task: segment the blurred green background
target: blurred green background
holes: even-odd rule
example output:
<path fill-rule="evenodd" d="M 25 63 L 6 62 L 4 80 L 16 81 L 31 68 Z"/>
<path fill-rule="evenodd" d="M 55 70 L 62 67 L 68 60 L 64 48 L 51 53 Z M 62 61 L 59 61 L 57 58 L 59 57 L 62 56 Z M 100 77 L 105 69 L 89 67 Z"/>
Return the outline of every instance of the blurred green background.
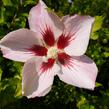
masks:
<path fill-rule="evenodd" d="M 54 11 L 60 16 L 62 16 L 68 14 L 72 15 L 76 13 L 83 15 L 90 15 L 95 17 L 95 21 L 93 29 L 91 35 L 91 37 L 89 45 L 87 52 L 86 51 L 87 56 L 91 57 L 96 63 L 98 67 L 99 71 L 97 79 L 96 87 L 94 91 L 86 90 L 87 89 L 82 89 L 68 85 L 60 81 L 58 77 L 55 77 L 53 87 L 50 93 L 44 97 L 40 98 L 28 99 L 26 97 L 22 97 L 21 92 L 21 72 L 23 64 L 24 63 L 20 63 L 6 59 L 2 57 L 2 53 L 0 51 L 0 109 L 61 109 L 109 109 L 109 0 L 73 0 L 69 4 L 68 0 L 43 0 L 47 5 L 48 7 Z M 29 10 L 39 1 L 35 0 L 0 0 L 0 39 L 5 36 L 8 32 L 21 28 L 28 28 L 28 16 Z"/>

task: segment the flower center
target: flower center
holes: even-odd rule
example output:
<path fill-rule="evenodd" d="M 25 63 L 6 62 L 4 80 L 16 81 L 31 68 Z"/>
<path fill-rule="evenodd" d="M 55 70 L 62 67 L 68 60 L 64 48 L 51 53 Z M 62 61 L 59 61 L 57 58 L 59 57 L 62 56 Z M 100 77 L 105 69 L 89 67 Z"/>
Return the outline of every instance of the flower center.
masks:
<path fill-rule="evenodd" d="M 51 58 L 56 59 L 57 57 L 58 49 L 55 47 L 50 47 L 47 52 L 47 58 Z"/>
<path fill-rule="evenodd" d="M 58 52 L 59 52 L 57 48 L 55 47 L 50 47 L 49 49 L 48 47 L 47 55 L 45 56 L 43 56 L 43 60 L 44 62 L 48 62 L 48 59 L 54 59 L 55 60 L 58 56 Z"/>

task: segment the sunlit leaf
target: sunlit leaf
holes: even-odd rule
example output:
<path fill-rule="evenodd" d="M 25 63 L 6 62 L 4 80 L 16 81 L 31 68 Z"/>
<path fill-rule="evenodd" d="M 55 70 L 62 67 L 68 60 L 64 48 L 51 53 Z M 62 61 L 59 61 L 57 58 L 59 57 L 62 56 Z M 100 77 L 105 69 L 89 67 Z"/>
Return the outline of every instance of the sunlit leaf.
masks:
<path fill-rule="evenodd" d="M 96 16 L 95 19 L 93 26 L 91 35 L 91 39 L 95 40 L 98 39 L 99 35 L 98 37 L 98 34 L 94 33 L 97 32 L 101 27 L 102 29 L 102 26 L 104 18 L 103 16 Z"/>
<path fill-rule="evenodd" d="M 4 23 L 5 19 L 5 13 L 4 15 L 5 11 L 5 8 L 3 7 L 1 7 L 0 12 L 0 24 Z"/>
<path fill-rule="evenodd" d="M 4 6 L 12 6 L 13 5 L 11 0 L 2 0 Z"/>
<path fill-rule="evenodd" d="M 109 52 L 105 52 L 103 53 L 106 58 L 109 57 Z"/>
<path fill-rule="evenodd" d="M 36 4 L 36 0 L 26 0 L 24 3 L 24 7 L 31 4 L 35 5 Z"/>
<path fill-rule="evenodd" d="M 80 108 L 81 106 L 82 105 L 86 103 L 86 98 L 83 96 L 81 96 L 81 98 L 79 102 L 77 103 L 77 107 Z"/>
<path fill-rule="evenodd" d="M 98 87 L 102 86 L 102 84 L 97 82 L 96 83 L 96 87 Z"/>

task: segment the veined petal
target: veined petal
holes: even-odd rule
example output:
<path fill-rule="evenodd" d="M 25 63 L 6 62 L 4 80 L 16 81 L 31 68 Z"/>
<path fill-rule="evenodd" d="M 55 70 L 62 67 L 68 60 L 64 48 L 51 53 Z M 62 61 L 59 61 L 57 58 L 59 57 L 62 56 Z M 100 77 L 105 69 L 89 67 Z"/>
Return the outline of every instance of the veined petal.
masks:
<path fill-rule="evenodd" d="M 70 21 L 71 19 L 70 15 L 65 15 L 67 16 L 63 16 L 61 20 L 64 24 L 65 26 L 66 28 L 66 25 L 65 24 L 68 23 L 69 19 Z"/>
<path fill-rule="evenodd" d="M 39 2 L 36 6 L 31 9 L 29 15 L 29 19 L 28 17 L 29 21 L 30 29 L 38 33 L 40 38 L 42 36 L 42 32 L 46 32 L 43 30 L 46 30 L 46 27 L 50 28 L 54 35 L 54 37 L 55 37 L 57 38 L 62 32 L 64 28 L 64 24 L 60 21 L 60 18 L 53 13 L 47 10 L 47 6 L 40 0 L 39 1 Z"/>
<path fill-rule="evenodd" d="M 67 16 L 65 18 L 64 17 L 62 21 L 63 21 L 65 25 L 65 29 L 66 28 L 64 32 L 67 34 L 69 33 L 74 35 L 72 35 L 73 39 L 70 43 L 69 46 L 68 45 L 65 49 L 65 52 L 69 54 L 69 55 L 78 56 L 83 55 L 86 51 L 88 44 L 90 36 L 90 34 L 93 22 L 94 22 L 94 18 L 89 16 L 85 16 L 75 15 L 71 17 Z"/>
<path fill-rule="evenodd" d="M 58 75 L 60 79 L 60 80 L 64 81 L 64 82 L 69 84 L 72 85 L 83 88 L 91 89 L 93 90 L 95 86 L 95 82 L 97 74 L 98 71 L 96 66 L 94 62 L 89 58 L 86 56 L 81 56 L 79 57 L 72 57 L 71 64 L 70 66 L 69 64 L 69 67 L 62 65 L 62 72 L 58 74 Z"/>
<path fill-rule="evenodd" d="M 1 38 L 0 45 L 1 49 L 3 53 L 3 56 L 9 59 L 15 60 L 18 61 L 25 62 L 27 59 L 32 58 L 30 57 L 34 55 L 30 52 L 32 51 L 27 50 L 33 46 L 33 45 L 38 44 L 39 46 L 39 41 L 37 37 L 36 38 L 37 34 L 36 33 L 30 30 L 26 29 L 21 29 L 8 33 L 2 40 Z"/>
<path fill-rule="evenodd" d="M 23 69 L 22 87 L 23 92 L 22 92 L 24 96 L 27 96 L 29 98 L 33 98 L 37 96 L 39 97 L 42 96 L 46 95 L 51 89 L 51 87 L 53 83 L 53 80 L 56 72 L 57 73 L 59 70 L 59 66 L 55 64 L 54 65 L 53 67 L 45 72 L 42 72 L 41 70 L 42 60 L 39 58 L 32 58 L 26 62 Z"/>
<path fill-rule="evenodd" d="M 25 62 L 30 58 L 34 56 L 34 54 L 28 52 L 18 51 L 14 51 L 7 48 L 1 48 L 2 54 L 3 52 L 3 57 L 7 58 L 8 59 L 21 62 Z"/>
<path fill-rule="evenodd" d="M 44 47 L 39 45 L 33 45 L 32 47 L 28 49 L 30 51 L 36 55 L 39 56 L 43 56 L 47 55 L 47 48 Z"/>
<path fill-rule="evenodd" d="M 49 15 L 53 22 L 54 28 L 54 34 L 56 39 L 61 35 L 65 27 L 63 22 L 61 20 L 56 14 L 52 12 L 48 12 Z"/>

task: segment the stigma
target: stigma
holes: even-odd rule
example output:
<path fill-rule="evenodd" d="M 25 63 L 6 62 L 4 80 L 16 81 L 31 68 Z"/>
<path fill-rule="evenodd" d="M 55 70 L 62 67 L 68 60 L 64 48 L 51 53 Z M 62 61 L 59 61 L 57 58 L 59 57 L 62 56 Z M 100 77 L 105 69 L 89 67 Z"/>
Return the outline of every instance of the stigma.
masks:
<path fill-rule="evenodd" d="M 50 47 L 47 52 L 47 58 L 51 58 L 56 59 L 57 57 L 58 49 L 55 47 Z"/>

